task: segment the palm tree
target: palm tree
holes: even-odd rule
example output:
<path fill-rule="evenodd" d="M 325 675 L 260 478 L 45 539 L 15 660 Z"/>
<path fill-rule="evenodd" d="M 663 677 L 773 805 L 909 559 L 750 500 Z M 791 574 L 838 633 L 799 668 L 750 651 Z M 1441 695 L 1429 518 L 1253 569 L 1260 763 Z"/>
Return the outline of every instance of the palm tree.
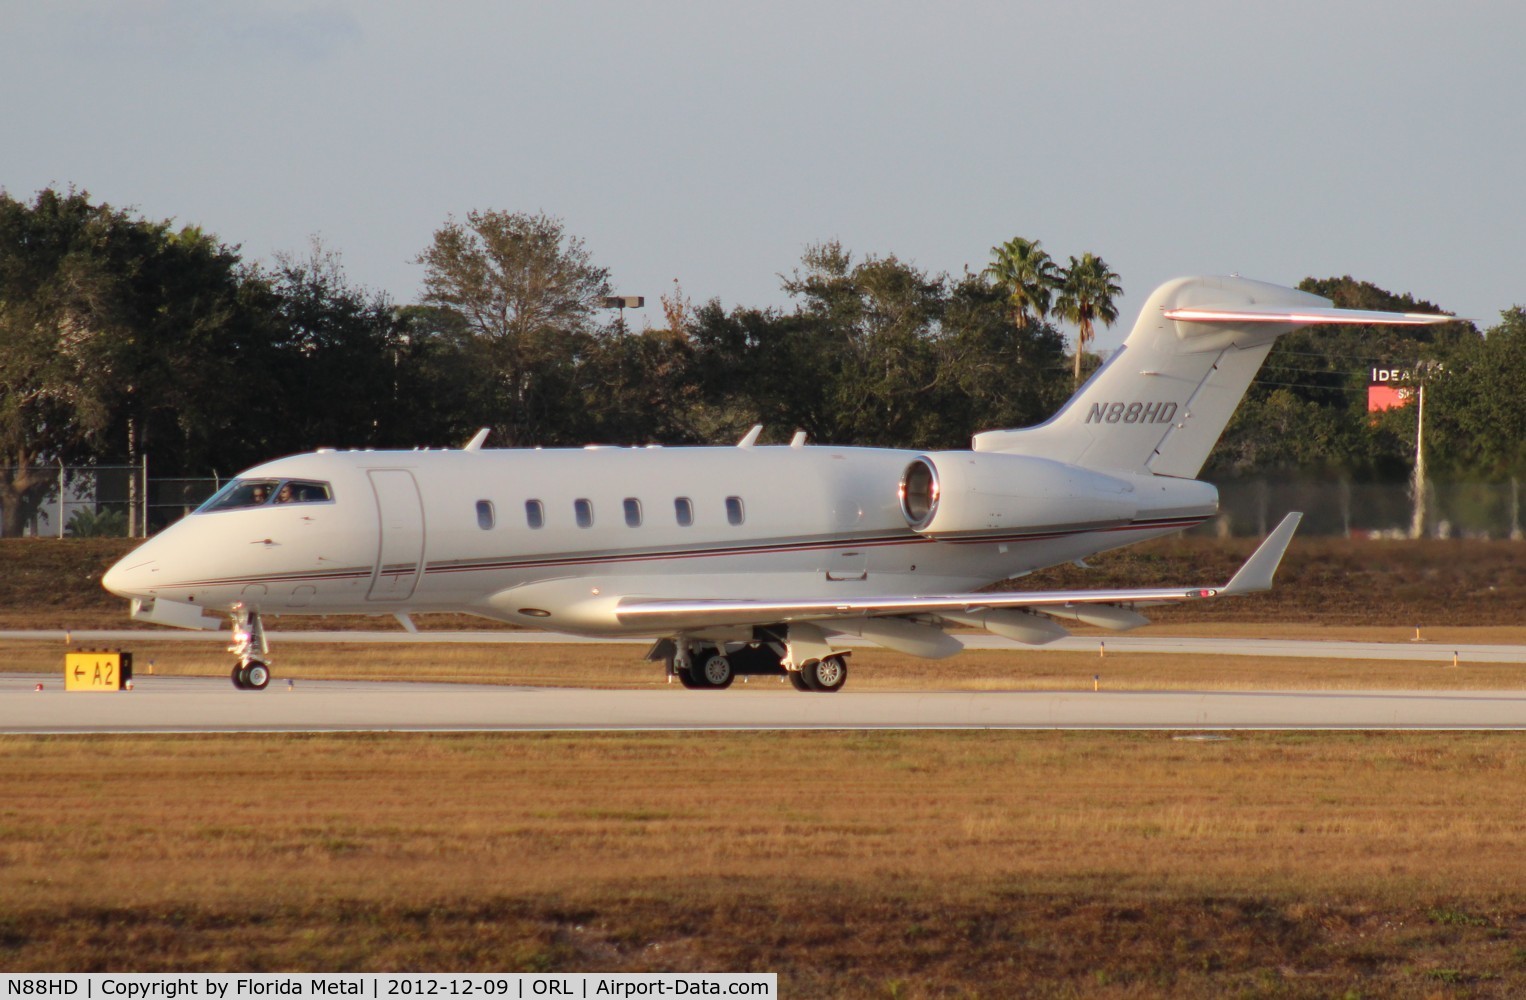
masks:
<path fill-rule="evenodd" d="M 981 274 L 1007 292 L 1015 324 L 1020 328 L 1027 328 L 1030 309 L 1036 318 L 1041 319 L 1049 313 L 1052 292 L 1059 286 L 1060 271 L 1048 253 L 1042 249 L 1040 242 L 1015 237 L 1001 246 L 991 248 L 993 261 Z"/>
<path fill-rule="evenodd" d="M 1060 290 L 1054 304 L 1054 313 L 1062 319 L 1077 325 L 1079 331 L 1075 356 L 1075 381 L 1078 387 L 1081 382 L 1081 365 L 1086 346 L 1094 337 L 1094 321 L 1100 321 L 1109 328 L 1116 321 L 1118 314 L 1113 298 L 1122 294 L 1119 275 L 1109 269 L 1104 260 L 1086 252 L 1079 260 L 1072 255 L 1069 268 L 1061 270 Z"/>

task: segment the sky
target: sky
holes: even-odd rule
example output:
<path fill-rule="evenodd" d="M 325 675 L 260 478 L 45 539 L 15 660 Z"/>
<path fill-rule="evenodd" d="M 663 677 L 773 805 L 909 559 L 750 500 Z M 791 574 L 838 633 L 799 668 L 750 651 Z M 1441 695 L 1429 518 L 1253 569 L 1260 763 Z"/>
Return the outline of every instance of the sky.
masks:
<path fill-rule="evenodd" d="M 477 209 L 542 212 L 561 218 L 623 294 L 647 296 L 649 321 L 662 324 L 657 299 L 678 279 L 691 300 L 787 308 L 780 284 L 810 244 L 835 239 L 859 256 L 893 254 L 933 273 L 983 269 L 994 246 L 1016 235 L 1039 240 L 1060 262 L 1088 251 L 1101 255 L 1122 278 L 1119 325 L 1099 335 L 1099 347 L 1119 343 L 1150 290 L 1177 275 L 1235 273 L 1277 283 L 1348 274 L 1488 324 L 1526 297 L 1526 215 L 1519 187 L 1526 176 L 1526 6 L 1516 2 L 1025 2 L 568 2 L 343 0 L 0 0 L 0 188 L 23 200 L 47 186 L 84 188 L 96 199 L 211 231 L 255 262 L 306 249 L 314 235 L 342 256 L 348 279 L 405 303 L 418 300 L 423 270 L 414 260 L 443 222 Z"/>

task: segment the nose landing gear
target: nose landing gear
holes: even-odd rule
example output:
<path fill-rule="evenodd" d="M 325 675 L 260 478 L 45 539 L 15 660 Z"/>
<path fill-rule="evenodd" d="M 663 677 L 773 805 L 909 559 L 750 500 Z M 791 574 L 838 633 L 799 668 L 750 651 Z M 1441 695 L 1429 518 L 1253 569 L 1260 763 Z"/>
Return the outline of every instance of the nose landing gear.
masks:
<path fill-rule="evenodd" d="M 264 690 L 272 677 L 268 664 L 269 648 L 258 612 L 248 610 L 241 602 L 232 607 L 232 632 L 233 642 L 227 649 L 237 657 L 237 662 L 232 669 L 231 678 L 234 687 L 241 690 Z"/>

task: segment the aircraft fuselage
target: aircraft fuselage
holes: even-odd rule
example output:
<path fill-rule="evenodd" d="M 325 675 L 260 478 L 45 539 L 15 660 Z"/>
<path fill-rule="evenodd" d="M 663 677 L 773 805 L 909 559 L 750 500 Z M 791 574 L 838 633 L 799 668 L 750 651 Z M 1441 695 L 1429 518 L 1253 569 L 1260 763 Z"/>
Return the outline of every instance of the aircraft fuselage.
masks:
<path fill-rule="evenodd" d="M 746 594 L 758 598 L 849 598 L 871 593 L 917 595 L 966 590 L 1187 527 L 1215 514 L 1218 494 L 1208 483 L 1151 476 L 1106 475 L 1037 458 L 930 452 L 952 476 L 958 462 L 999 462 L 1003 488 L 959 478 L 941 497 L 946 509 L 965 512 L 955 530 L 914 531 L 897 492 L 908 465 L 925 453 L 884 448 L 754 447 L 443 451 L 321 451 L 268 462 L 239 476 L 239 483 L 265 483 L 270 495 L 217 508 L 217 500 L 163 532 L 111 570 L 104 583 L 116 593 L 224 612 L 238 604 L 265 615 L 452 611 L 575 633 L 610 634 L 638 631 L 619 622 L 613 605 L 622 598 Z M 282 503 L 275 494 L 290 483 L 312 486 L 313 495 Z"/>

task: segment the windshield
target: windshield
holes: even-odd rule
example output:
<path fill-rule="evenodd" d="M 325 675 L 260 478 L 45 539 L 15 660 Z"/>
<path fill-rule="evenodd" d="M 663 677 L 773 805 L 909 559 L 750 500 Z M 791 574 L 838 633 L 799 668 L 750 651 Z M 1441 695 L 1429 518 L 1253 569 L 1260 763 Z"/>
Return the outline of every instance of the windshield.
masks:
<path fill-rule="evenodd" d="M 248 508 L 269 505 L 327 502 L 332 499 L 329 484 L 315 481 L 264 479 L 237 479 L 230 482 L 197 509 L 197 513 Z"/>

